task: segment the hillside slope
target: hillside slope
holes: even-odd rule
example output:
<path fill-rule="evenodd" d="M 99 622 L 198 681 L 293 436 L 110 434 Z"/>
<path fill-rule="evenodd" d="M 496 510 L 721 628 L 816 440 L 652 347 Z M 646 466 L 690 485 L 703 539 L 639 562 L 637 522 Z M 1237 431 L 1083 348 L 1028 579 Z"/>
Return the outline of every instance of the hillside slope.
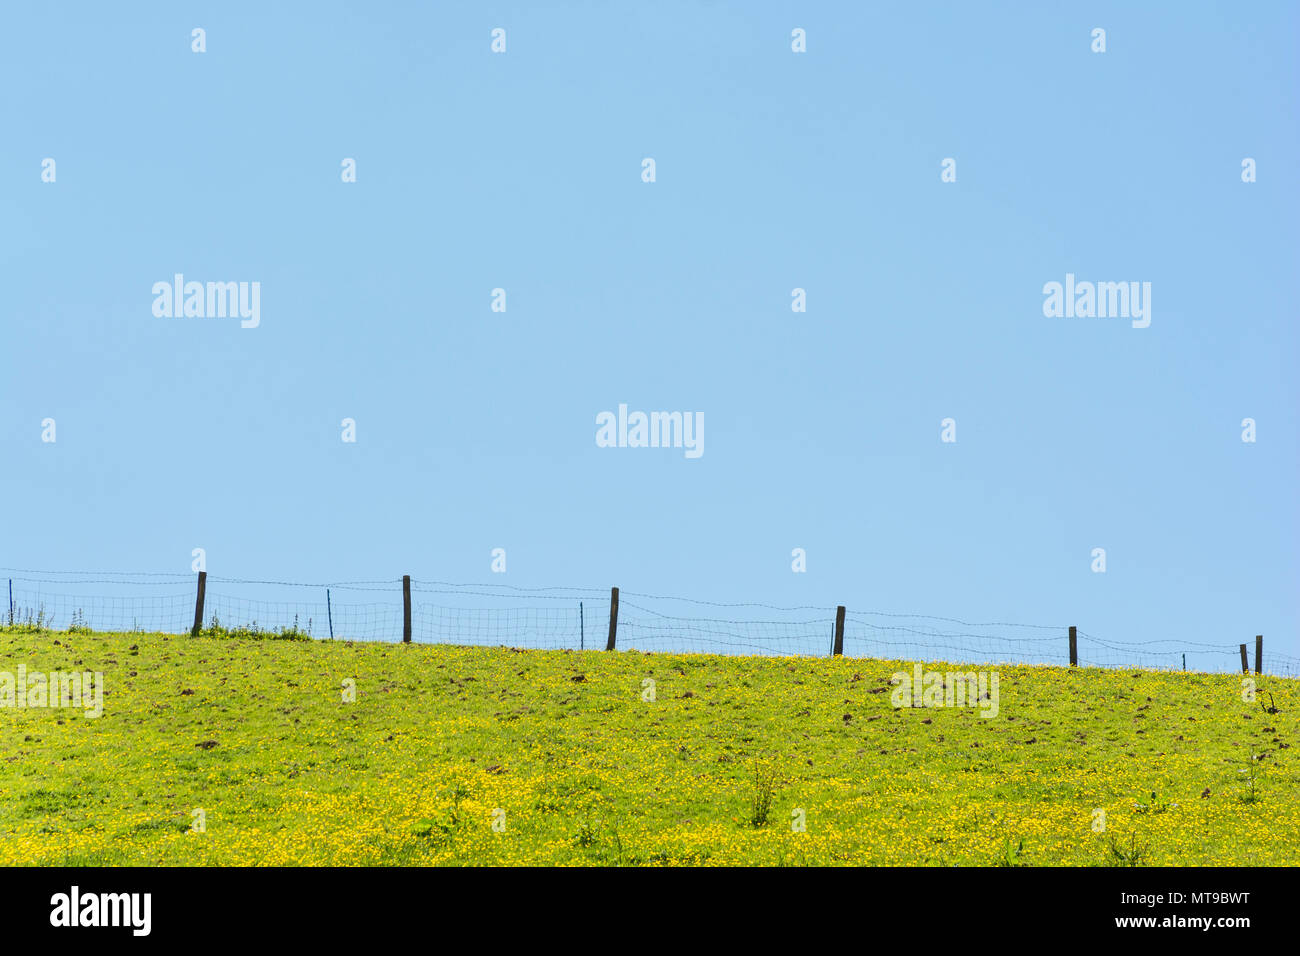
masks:
<path fill-rule="evenodd" d="M 866 659 L 753 658 L 376 644 L 0 631 L 0 671 L 102 671 L 103 715 L 93 719 L 74 709 L 0 707 L 0 864 L 994 864 L 1177 864 L 1300 864 L 1300 681 L 1264 677 L 1261 698 L 1278 712 L 1242 700 L 1242 676 L 999 666 L 996 718 L 971 707 L 894 707 L 890 676 L 913 665 Z M 344 701 L 346 680 L 355 681 L 355 702 Z M 191 832 L 200 809 L 205 832 Z"/>

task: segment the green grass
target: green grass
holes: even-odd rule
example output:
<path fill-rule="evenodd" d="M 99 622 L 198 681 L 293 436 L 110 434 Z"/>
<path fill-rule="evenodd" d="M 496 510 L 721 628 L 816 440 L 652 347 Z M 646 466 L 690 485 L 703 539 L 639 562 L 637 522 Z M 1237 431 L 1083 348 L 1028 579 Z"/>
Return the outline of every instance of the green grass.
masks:
<path fill-rule="evenodd" d="M 1300 729 L 1300 688 L 1295 680 L 1259 677 L 1262 703 L 1243 701 L 1242 676 L 1000 666 L 998 716 L 986 720 L 974 708 L 893 707 L 890 675 L 912 665 L 865 659 L 754 658 L 280 640 L 241 636 L 111 635 L 0 630 L 0 671 L 102 671 L 105 713 L 97 719 L 68 708 L 0 708 L 0 864 L 516 864 L 1297 865 L 1300 857 L 1300 768 L 1293 745 Z M 344 702 L 344 681 L 355 680 L 356 702 Z M 191 832 L 196 809 L 204 814 L 204 832 Z"/>

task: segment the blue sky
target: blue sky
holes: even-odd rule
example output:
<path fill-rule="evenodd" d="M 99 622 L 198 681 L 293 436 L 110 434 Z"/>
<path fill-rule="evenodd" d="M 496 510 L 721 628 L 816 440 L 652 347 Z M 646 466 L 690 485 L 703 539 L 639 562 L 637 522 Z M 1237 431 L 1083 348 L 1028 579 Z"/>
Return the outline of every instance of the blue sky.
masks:
<path fill-rule="evenodd" d="M 535 586 L 609 586 L 713 600 L 832 605 L 1002 621 L 1070 623 L 1117 641 L 1171 637 L 1236 644 L 1262 632 L 1273 649 L 1298 655 L 1296 277 L 1300 249 L 1296 45 L 1300 11 L 1293 3 L 1041 4 L 675 3 L 468 3 L 23 5 L 7 11 L 0 41 L 0 211 L 6 291 L 0 388 L 0 565 L 23 568 L 189 571 L 191 548 L 205 547 L 212 574 L 304 582 L 398 577 Z M 260 281 L 262 322 L 153 316 L 151 286 L 179 272 L 196 281 Z M 1151 321 L 1043 317 L 1043 286 L 1069 272 L 1081 280 L 1151 282 Z M 706 450 L 597 448 L 595 416 L 618 407 L 703 413 Z M 495 547 L 507 549 L 507 574 L 489 571 Z M 357 160 L 357 183 L 340 182 L 344 157 Z M 790 571 L 794 547 L 807 549 L 807 573 Z M 342 443 L 340 421 L 355 418 L 357 442 Z M 1258 182 L 1241 182 L 1244 157 L 1256 159 Z M 793 28 L 807 31 L 807 53 L 791 52 Z M 944 158 L 957 160 L 957 182 L 940 182 Z M 793 288 L 807 290 L 807 312 L 791 312 Z M 507 312 L 490 310 L 493 288 L 507 290 Z M 192 28 L 206 30 L 206 53 L 191 52 Z M 957 442 L 939 441 L 946 417 L 957 420 Z M 1106 29 L 1106 53 L 1091 52 L 1093 28 Z M 44 418 L 57 420 L 57 442 L 41 442 Z M 1106 548 L 1106 573 L 1090 570 L 1095 547 Z M 656 182 L 641 181 L 642 158 L 656 160 Z M 1240 440 L 1245 417 L 1257 421 L 1257 442 Z M 507 30 L 504 55 L 489 48 L 496 27 Z M 40 180 L 45 157 L 57 161 L 55 183 Z"/>

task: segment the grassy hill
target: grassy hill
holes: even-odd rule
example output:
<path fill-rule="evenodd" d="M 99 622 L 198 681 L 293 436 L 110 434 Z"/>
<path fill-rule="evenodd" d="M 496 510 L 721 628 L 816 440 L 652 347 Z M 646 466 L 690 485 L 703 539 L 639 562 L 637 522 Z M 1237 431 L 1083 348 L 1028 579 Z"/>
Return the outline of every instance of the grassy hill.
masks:
<path fill-rule="evenodd" d="M 1262 701 L 1279 712 L 1242 700 L 1242 676 L 1001 666 L 997 717 L 970 707 L 894 707 L 891 675 L 912 665 L 865 659 L 753 658 L 254 639 L 0 631 L 0 671 L 102 671 L 104 715 L 93 719 L 72 708 L 0 708 L 0 864 L 1025 864 L 1300 864 L 1300 681 L 1261 677 Z M 204 832 L 192 832 L 195 810 L 203 810 Z M 355 702 L 343 700 L 348 679 L 355 681 Z"/>

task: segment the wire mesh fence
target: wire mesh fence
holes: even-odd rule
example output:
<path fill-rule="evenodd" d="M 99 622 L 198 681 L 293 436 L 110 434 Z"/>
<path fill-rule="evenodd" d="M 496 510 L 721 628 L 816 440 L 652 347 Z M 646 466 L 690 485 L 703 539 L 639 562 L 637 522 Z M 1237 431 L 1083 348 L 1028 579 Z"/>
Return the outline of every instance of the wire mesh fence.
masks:
<path fill-rule="evenodd" d="M 409 624 L 412 642 L 539 649 L 604 650 L 610 633 L 612 591 L 600 588 L 525 588 L 411 580 Z M 617 608 L 616 648 L 623 651 L 824 657 L 834 651 L 836 607 L 780 607 L 756 603 L 731 604 L 623 591 Z M 207 575 L 200 630 L 209 633 L 259 633 L 359 641 L 402 641 L 408 619 L 402 579 L 317 584 L 228 578 Z M 196 606 L 196 576 L 182 573 L 54 572 L 0 569 L 8 585 L 8 606 L 0 617 L 0 626 L 53 630 L 187 634 L 194 629 Z M 978 664 L 1069 665 L 1068 626 L 1003 622 L 975 623 L 929 615 L 855 610 L 844 617 L 843 655 L 852 657 Z M 1168 639 L 1124 642 L 1078 630 L 1077 659 L 1081 666 L 1222 672 L 1241 669 L 1239 644 Z M 1262 673 L 1300 678 L 1300 659 L 1270 650 L 1263 655 Z"/>

